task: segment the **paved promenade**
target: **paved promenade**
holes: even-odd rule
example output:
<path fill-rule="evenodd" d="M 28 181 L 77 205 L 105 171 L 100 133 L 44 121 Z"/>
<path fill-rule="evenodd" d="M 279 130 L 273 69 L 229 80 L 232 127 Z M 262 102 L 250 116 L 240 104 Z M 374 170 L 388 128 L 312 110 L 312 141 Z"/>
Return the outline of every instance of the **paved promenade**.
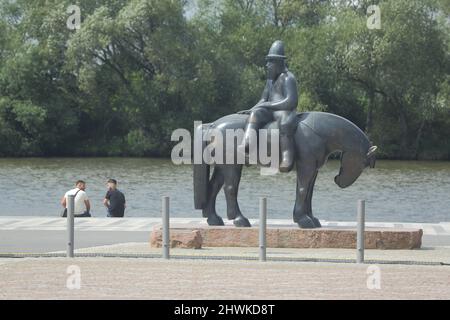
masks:
<path fill-rule="evenodd" d="M 12 217 L 0 217 L 0 253 L 42 253 L 65 250 L 66 246 L 66 219 L 58 218 Z M 76 225 L 75 242 L 76 248 L 84 248 L 134 242 L 147 242 L 153 226 L 162 222 L 160 218 L 128 218 L 122 219 L 90 218 L 88 219 L 76 219 Z M 423 247 L 450 246 L 450 223 L 438 223 L 434 224 L 418 223 L 398 223 L 368 222 L 366 227 L 397 228 L 418 228 L 424 230 Z M 191 224 L 206 225 L 205 219 L 199 218 L 171 218 L 171 224 Z M 342 228 L 355 226 L 356 222 L 343 222 L 321 221 L 324 227 Z M 291 220 L 283 219 L 268 219 L 268 226 L 286 226 L 297 227 Z M 257 221 L 251 219 L 252 225 L 257 225 Z M 232 224 L 229 220 L 225 224 Z"/>
<path fill-rule="evenodd" d="M 76 219 L 76 229 L 80 231 L 150 231 L 154 225 L 161 223 L 161 218 L 129 218 L 119 219 L 97 218 L 89 218 L 87 219 Z M 30 230 L 53 231 L 62 231 L 66 229 L 66 219 L 62 218 L 40 217 L 0 217 L 0 230 L 18 230 L 23 231 Z M 390 222 L 366 222 L 366 227 L 383 228 L 414 228 L 423 229 L 425 235 L 435 235 L 450 236 L 450 222 L 432 223 L 412 223 Z M 193 224 L 206 225 L 206 219 L 202 218 L 171 218 L 171 222 L 175 224 Z M 291 219 L 268 219 L 268 226 L 298 227 Z M 321 220 L 323 227 L 355 227 L 357 222 L 341 222 Z M 249 219 L 253 225 L 257 225 L 258 221 L 254 219 Z M 225 224 L 232 225 L 232 221 L 225 221 Z"/>
<path fill-rule="evenodd" d="M 124 259 L 92 258 L 74 259 L 55 258 L 51 259 L 38 259 L 0 260 L 0 299 L 197 299 L 201 300 L 216 299 L 417 299 L 450 299 L 450 267 L 389 265 L 373 266 L 350 264 L 270 262 L 262 263 L 251 261 L 175 260 L 165 261 L 158 259 Z M 67 271 L 69 266 L 76 266 L 80 272 L 80 289 L 69 289 L 73 283 Z M 373 280 L 375 274 L 378 280 Z M 69 288 L 66 286 L 69 278 Z"/>
<path fill-rule="evenodd" d="M 450 273 L 450 247 L 433 247 L 419 250 L 365 250 L 365 259 L 367 263 L 384 264 L 394 264 L 447 265 Z M 329 249 L 325 248 L 319 249 L 315 248 L 311 249 L 283 248 L 267 248 L 267 259 L 273 261 L 296 262 L 309 262 L 313 261 L 320 262 L 330 262 L 351 263 L 355 263 L 356 253 L 355 249 Z M 259 248 L 255 247 L 238 248 L 228 247 L 208 247 L 197 250 L 195 249 L 170 249 L 171 256 L 176 259 L 188 259 L 203 260 L 207 259 L 222 260 L 232 260 L 255 261 L 259 259 Z M 124 257 L 131 256 L 153 258 L 160 258 L 162 253 L 162 248 L 151 248 L 148 242 L 140 243 L 125 243 L 110 245 L 76 249 L 74 253 L 80 257 L 102 256 L 107 257 Z M 66 251 L 58 251 L 54 253 L 64 256 Z"/>
<path fill-rule="evenodd" d="M 424 232 L 424 245 L 422 250 L 366 250 L 366 265 L 354 264 L 356 250 L 340 249 L 306 249 L 268 248 L 268 262 L 258 262 L 258 248 L 231 248 L 171 249 L 171 261 L 161 260 L 161 249 L 150 248 L 148 242 L 152 226 L 160 223 L 160 219 L 140 218 L 118 219 L 76 219 L 76 259 L 62 258 L 66 245 L 65 218 L 22 218 L 0 218 L 0 257 L 6 253 L 49 253 L 57 257 L 47 258 L 24 258 L 20 259 L 0 258 L 0 299 L 235 299 L 450 299 L 450 223 L 432 224 L 368 223 L 367 227 L 402 228 L 422 228 Z M 74 266 L 80 271 L 81 289 L 67 288 L 69 266 Z M 354 223 L 323 221 L 323 225 L 329 227 L 353 227 Z M 270 226 L 295 226 L 288 220 L 268 220 Z M 192 223 L 205 224 L 204 219 L 173 219 L 172 223 Z"/>

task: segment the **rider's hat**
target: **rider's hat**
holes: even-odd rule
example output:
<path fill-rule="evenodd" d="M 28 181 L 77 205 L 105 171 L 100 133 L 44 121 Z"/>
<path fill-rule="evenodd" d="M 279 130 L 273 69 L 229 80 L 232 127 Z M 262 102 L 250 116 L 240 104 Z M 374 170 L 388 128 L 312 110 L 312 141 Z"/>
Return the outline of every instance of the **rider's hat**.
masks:
<path fill-rule="evenodd" d="M 266 60 L 277 59 L 286 59 L 287 57 L 285 55 L 284 43 L 282 41 L 278 40 L 272 44 L 272 45 L 267 56 L 266 55 Z"/>

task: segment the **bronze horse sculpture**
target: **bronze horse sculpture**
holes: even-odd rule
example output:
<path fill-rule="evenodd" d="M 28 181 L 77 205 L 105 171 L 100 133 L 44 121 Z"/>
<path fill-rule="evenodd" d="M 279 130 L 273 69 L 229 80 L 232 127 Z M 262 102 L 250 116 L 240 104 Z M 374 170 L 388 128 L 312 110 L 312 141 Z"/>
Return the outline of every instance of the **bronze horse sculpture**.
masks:
<path fill-rule="evenodd" d="M 346 188 L 353 184 L 361 174 L 366 167 L 375 167 L 375 154 L 377 147 L 372 145 L 367 136 L 352 122 L 334 114 L 318 112 L 299 113 L 296 118 L 296 128 L 294 136 L 295 162 L 297 174 L 297 181 L 296 200 L 293 213 L 293 220 L 302 228 L 320 228 L 321 224 L 313 214 L 311 204 L 315 182 L 320 168 L 324 165 L 331 154 L 340 152 L 340 170 L 334 181 L 340 188 Z M 250 221 L 241 213 L 237 199 L 243 164 L 215 164 L 211 175 L 211 165 L 204 163 L 193 165 L 194 191 L 195 209 L 201 209 L 209 225 L 219 226 L 225 224 L 216 211 L 216 197 L 223 186 L 226 198 L 228 219 L 234 221 L 234 225 L 238 227 L 251 227 Z M 229 129 L 236 130 L 245 128 L 248 116 L 244 114 L 234 114 L 223 117 L 211 124 L 200 126 L 196 129 L 198 134 L 204 135 L 207 131 L 213 129 L 221 131 L 225 136 L 225 130 Z M 276 128 L 276 122 L 268 123 L 264 128 L 270 130 Z M 238 140 L 234 151 L 236 152 L 240 142 Z"/>

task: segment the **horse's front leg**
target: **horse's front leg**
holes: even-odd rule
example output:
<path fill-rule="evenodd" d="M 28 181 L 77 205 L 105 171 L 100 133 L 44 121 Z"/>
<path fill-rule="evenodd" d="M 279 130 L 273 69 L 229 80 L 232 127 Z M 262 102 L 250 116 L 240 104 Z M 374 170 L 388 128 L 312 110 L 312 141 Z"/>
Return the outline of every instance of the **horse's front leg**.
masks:
<path fill-rule="evenodd" d="M 234 225 L 238 227 L 251 227 L 249 220 L 241 213 L 237 199 L 239 186 L 242 173 L 242 165 L 225 165 L 224 168 L 224 189 L 226 198 L 227 206 L 227 215 L 229 220 L 234 220 Z"/>
<path fill-rule="evenodd" d="M 206 205 L 203 211 L 203 216 L 207 218 L 208 224 L 214 226 L 223 226 L 224 223 L 221 217 L 217 214 L 216 209 L 216 199 L 218 194 L 224 183 L 224 178 L 220 168 L 217 165 L 214 169 L 213 174 L 209 182 L 208 200 Z"/>
<path fill-rule="evenodd" d="M 293 214 L 293 218 L 296 223 L 302 228 L 308 229 L 317 227 L 316 226 L 313 220 L 310 216 L 310 204 L 307 200 L 311 200 L 310 194 L 312 191 L 311 184 L 314 180 L 317 170 L 314 164 L 305 164 L 297 163 L 297 180 L 296 201 Z"/>

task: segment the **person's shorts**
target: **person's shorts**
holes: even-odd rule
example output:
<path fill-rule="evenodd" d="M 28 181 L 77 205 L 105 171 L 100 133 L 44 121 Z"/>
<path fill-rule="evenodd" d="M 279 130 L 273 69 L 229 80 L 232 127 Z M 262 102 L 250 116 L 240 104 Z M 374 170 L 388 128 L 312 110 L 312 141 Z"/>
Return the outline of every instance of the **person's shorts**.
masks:
<path fill-rule="evenodd" d="M 73 217 L 77 218 L 81 218 L 92 217 L 90 213 L 91 212 L 86 211 L 82 214 L 80 215 L 76 215 Z"/>

